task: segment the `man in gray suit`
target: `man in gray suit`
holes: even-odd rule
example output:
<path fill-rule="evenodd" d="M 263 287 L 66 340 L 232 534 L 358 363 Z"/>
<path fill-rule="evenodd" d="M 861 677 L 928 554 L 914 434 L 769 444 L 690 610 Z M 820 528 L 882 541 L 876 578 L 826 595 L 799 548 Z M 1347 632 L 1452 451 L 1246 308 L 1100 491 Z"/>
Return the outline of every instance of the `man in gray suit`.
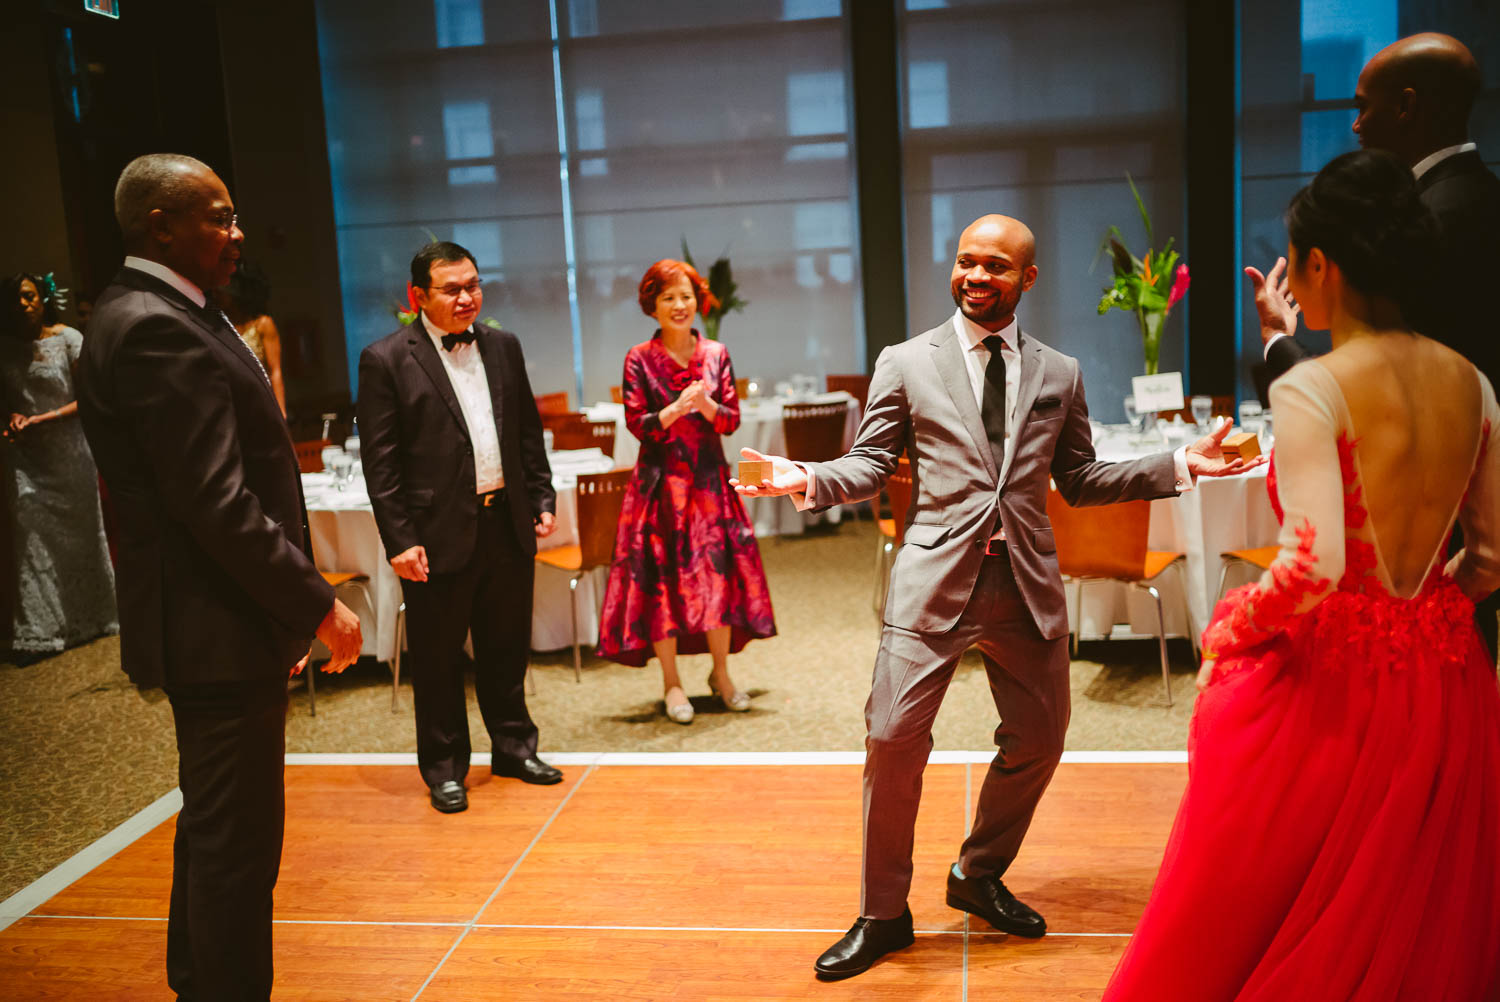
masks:
<path fill-rule="evenodd" d="M 961 235 L 951 281 L 957 312 L 942 325 L 880 353 L 858 439 L 849 454 L 831 462 L 802 466 L 744 449 L 746 459 L 772 459 L 774 476 L 758 485 L 735 485 L 744 496 L 792 495 L 803 510 L 875 497 L 905 450 L 911 459 L 914 483 L 903 546 L 895 559 L 867 714 L 861 917 L 843 938 L 816 960 L 815 971 L 825 981 L 858 975 L 885 954 L 914 942 L 907 897 L 911 881 L 913 833 L 933 722 L 960 656 L 971 646 L 981 649 L 1001 723 L 994 736 L 999 749 L 981 788 L 973 828 L 948 879 L 947 902 L 1017 936 L 1041 936 L 1046 922 L 1002 884 L 1061 754 L 1070 711 L 1067 612 L 1046 505 L 1050 475 L 1069 504 L 1086 505 L 1168 497 L 1190 488 L 1193 475 L 1236 473 L 1246 466 L 1225 461 L 1218 447 L 1229 425 L 1189 447 L 1122 464 L 1096 461 L 1079 364 L 1018 329 L 1015 308 L 1036 280 L 1033 234 L 1019 220 L 993 215 L 976 220 Z"/>

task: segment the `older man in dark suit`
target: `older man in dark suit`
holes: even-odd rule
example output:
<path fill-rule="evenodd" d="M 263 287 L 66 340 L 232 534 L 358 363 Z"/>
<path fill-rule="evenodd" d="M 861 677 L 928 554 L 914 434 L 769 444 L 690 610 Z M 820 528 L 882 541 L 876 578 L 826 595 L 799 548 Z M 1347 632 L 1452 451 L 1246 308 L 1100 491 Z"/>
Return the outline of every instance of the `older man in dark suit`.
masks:
<path fill-rule="evenodd" d="M 447 814 L 467 809 L 465 780 L 471 753 L 463 671 L 463 645 L 472 630 L 476 696 L 492 745 L 492 773 L 538 784 L 560 783 L 563 774 L 537 758 L 538 733 L 525 704 L 524 679 L 529 652 L 536 539 L 553 532 L 555 500 L 539 417 L 517 337 L 479 322 L 483 287 L 472 254 L 454 243 L 438 242 L 423 248 L 411 261 L 411 282 L 421 313 L 411 325 L 367 347 L 360 357 L 358 405 L 364 471 L 382 542 L 403 587 L 411 652 L 419 766 L 434 808 Z"/>
<path fill-rule="evenodd" d="M 1500 275 L 1500 179 L 1487 168 L 1468 132 L 1468 119 L 1482 83 L 1481 71 L 1469 49 L 1457 39 L 1436 32 L 1405 37 L 1378 52 L 1363 68 L 1354 95 L 1358 111 L 1353 127 L 1362 147 L 1389 151 L 1411 166 L 1417 180 L 1418 196 L 1437 220 L 1438 254 L 1433 261 L 1413 262 L 1412 310 L 1406 319 L 1414 329 L 1459 351 L 1496 385 L 1500 385 L 1500 323 L 1495 314 L 1493 288 Z M 1265 357 L 1273 380 L 1311 353 L 1294 340 L 1297 310 L 1287 294 L 1280 259 L 1267 277 L 1248 267 L 1261 320 Z M 1500 633 L 1500 596 L 1499 592 L 1478 605 L 1476 617 L 1481 636 L 1494 658 Z"/>
<path fill-rule="evenodd" d="M 875 497 L 904 450 L 912 459 L 913 493 L 903 544 L 893 567 L 867 714 L 861 918 L 814 964 L 818 977 L 830 980 L 859 975 L 883 955 L 914 941 L 909 906 L 914 826 L 934 719 L 961 655 L 972 646 L 981 650 L 1001 723 L 994 737 L 999 749 L 979 791 L 973 829 L 948 877 L 947 902 L 1011 934 L 1040 937 L 1047 927 L 1042 917 L 1011 894 L 1002 882 L 1060 757 L 1070 712 L 1067 609 L 1046 504 L 1051 479 L 1071 505 L 1088 505 L 1171 496 L 1190 487 L 1193 476 L 1236 472 L 1243 465 L 1225 463 L 1218 446 L 1229 425 L 1189 447 L 1126 463 L 1096 461 L 1079 363 L 1018 328 L 1014 311 L 1036 279 L 1033 234 L 1022 222 L 1003 216 L 985 216 L 961 234 L 950 282 L 957 312 L 942 324 L 880 353 L 864 417 L 851 453 L 833 461 L 799 467 L 775 456 L 773 481 L 736 487 L 745 495 L 805 494 L 798 506 L 817 508 Z"/>
<path fill-rule="evenodd" d="M 206 303 L 207 292 L 228 283 L 243 239 L 228 192 L 208 166 L 186 156 L 158 154 L 132 160 L 119 178 L 114 203 L 128 253 L 124 267 L 99 299 L 78 366 L 79 408 L 85 432 L 115 507 L 119 528 L 118 580 L 122 667 L 139 687 L 165 686 L 175 718 L 183 806 L 177 821 L 167 947 L 168 985 L 184 1000 L 265 1000 L 272 990 L 272 891 L 279 869 L 284 817 L 283 774 L 287 675 L 303 667 L 315 633 L 333 653 L 324 670 L 340 671 L 359 655 L 359 620 L 337 599 L 312 564 L 295 450 L 266 374 L 227 318 Z"/>

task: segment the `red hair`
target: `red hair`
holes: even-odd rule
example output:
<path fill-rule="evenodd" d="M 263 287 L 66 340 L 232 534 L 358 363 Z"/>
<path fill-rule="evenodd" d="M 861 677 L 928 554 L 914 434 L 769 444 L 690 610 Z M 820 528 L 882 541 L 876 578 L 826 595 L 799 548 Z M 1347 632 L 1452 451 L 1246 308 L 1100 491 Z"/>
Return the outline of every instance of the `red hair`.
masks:
<path fill-rule="evenodd" d="M 718 305 L 718 300 L 712 295 L 706 282 L 691 264 L 673 259 L 662 259 L 653 264 L 646 272 L 638 286 L 638 302 L 644 314 L 649 317 L 655 317 L 657 299 L 665 288 L 680 278 L 685 278 L 690 285 L 697 301 L 699 312 L 705 316 L 712 309 Z"/>

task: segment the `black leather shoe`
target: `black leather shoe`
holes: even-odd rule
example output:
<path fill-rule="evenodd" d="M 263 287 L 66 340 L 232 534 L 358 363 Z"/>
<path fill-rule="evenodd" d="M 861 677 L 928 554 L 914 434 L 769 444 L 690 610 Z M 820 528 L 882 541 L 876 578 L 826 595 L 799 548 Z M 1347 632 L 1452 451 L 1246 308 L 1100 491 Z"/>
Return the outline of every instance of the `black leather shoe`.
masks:
<path fill-rule="evenodd" d="M 563 778 L 561 771 L 543 762 L 535 756 L 523 759 L 507 757 L 493 758 L 492 771 L 494 775 L 519 779 L 527 783 L 539 785 L 553 785 L 561 782 Z"/>
<path fill-rule="evenodd" d="M 1046 931 L 1045 919 L 1033 909 L 1018 900 L 996 875 L 976 876 L 960 879 L 950 870 L 948 875 L 946 901 L 949 906 L 983 918 L 999 931 L 1026 937 L 1042 937 Z"/>
<path fill-rule="evenodd" d="M 443 813 L 455 813 L 467 810 L 468 804 L 465 789 L 461 783 L 449 780 L 431 788 L 430 793 L 430 802 L 435 809 Z"/>
<path fill-rule="evenodd" d="M 830 981 L 852 977 L 866 971 L 885 954 L 913 945 L 914 940 L 912 915 L 908 907 L 899 918 L 885 920 L 860 917 L 847 934 L 820 956 L 815 963 L 816 976 L 821 980 Z"/>

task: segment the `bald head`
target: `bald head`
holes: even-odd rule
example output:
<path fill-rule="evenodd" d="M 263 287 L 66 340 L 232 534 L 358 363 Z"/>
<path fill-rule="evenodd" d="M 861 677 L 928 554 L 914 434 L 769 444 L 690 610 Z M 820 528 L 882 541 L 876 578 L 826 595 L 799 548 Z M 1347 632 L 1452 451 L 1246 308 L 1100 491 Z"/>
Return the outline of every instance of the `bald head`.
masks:
<path fill-rule="evenodd" d="M 1482 86 L 1481 72 L 1470 50 L 1456 38 L 1438 33 L 1423 33 L 1400 39 L 1378 52 L 1363 68 L 1355 93 L 1359 114 L 1354 126 L 1363 146 L 1387 150 L 1413 164 L 1439 149 L 1466 141 L 1467 123 L 1474 102 Z"/>
<path fill-rule="evenodd" d="M 226 285 L 235 268 L 244 234 L 238 227 L 233 203 L 221 179 L 204 162 L 181 154 L 148 154 L 130 162 L 119 177 L 115 192 L 115 210 L 127 252 L 168 266 L 204 291 Z"/>
<path fill-rule="evenodd" d="M 951 279 L 951 290 L 956 304 L 965 316 L 987 330 L 996 332 L 1010 323 L 1023 293 L 1031 288 L 1037 276 L 1037 269 L 1034 263 L 1035 239 L 1031 229 L 1018 220 L 1007 216 L 993 214 L 981 217 L 969 225 L 960 236 Z"/>

